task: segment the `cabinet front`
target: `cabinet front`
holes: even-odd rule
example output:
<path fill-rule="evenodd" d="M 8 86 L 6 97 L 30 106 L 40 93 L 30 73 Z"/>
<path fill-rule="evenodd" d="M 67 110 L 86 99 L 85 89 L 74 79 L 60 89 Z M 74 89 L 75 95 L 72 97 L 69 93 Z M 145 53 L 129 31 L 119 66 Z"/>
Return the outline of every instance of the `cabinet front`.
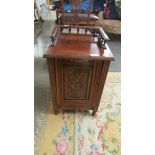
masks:
<path fill-rule="evenodd" d="M 57 60 L 56 67 L 58 72 L 57 77 L 57 82 L 59 89 L 58 89 L 60 96 L 60 107 L 64 108 L 71 109 L 78 107 L 79 109 L 82 108 L 86 107 L 86 108 L 91 106 L 90 103 L 92 91 L 92 84 L 94 79 L 94 75 L 95 63 L 93 62 L 86 61 L 73 59 L 69 60 Z"/>

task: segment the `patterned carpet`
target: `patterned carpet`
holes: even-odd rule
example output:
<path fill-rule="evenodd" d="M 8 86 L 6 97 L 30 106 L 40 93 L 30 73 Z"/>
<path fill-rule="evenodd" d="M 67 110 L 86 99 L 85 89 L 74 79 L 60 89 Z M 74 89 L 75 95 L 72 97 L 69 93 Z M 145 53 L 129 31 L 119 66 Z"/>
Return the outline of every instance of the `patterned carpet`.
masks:
<path fill-rule="evenodd" d="M 46 117 L 44 117 L 46 121 L 43 124 L 44 127 L 41 135 L 38 142 L 35 147 L 37 155 L 121 155 L 121 140 L 120 135 L 121 123 L 120 106 L 121 108 L 120 99 L 120 73 L 116 72 L 112 72 L 107 74 L 108 75 L 98 111 L 95 117 L 91 116 L 89 110 L 88 112 L 64 113 L 59 113 L 58 115 L 54 115 L 53 112 L 51 97 L 49 97 L 47 112 L 45 113 Z M 35 137 L 40 137 L 36 135 Z"/>

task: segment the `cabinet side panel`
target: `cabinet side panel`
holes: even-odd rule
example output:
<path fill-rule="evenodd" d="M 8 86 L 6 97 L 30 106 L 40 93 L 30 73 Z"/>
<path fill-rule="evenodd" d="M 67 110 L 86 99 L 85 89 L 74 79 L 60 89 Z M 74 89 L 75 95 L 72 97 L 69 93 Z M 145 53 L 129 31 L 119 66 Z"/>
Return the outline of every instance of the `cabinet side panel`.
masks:
<path fill-rule="evenodd" d="M 62 95 L 63 91 L 62 78 L 63 78 L 62 75 L 63 77 L 62 72 L 62 59 L 55 59 L 55 73 L 56 77 L 55 75 L 56 78 L 55 78 L 57 93 L 57 97 L 56 95 L 57 101 L 57 105 L 59 109 L 61 107 L 63 103 L 63 99 Z"/>
<path fill-rule="evenodd" d="M 56 79 L 56 75 L 55 66 L 54 59 L 50 58 L 47 59 L 48 69 L 50 82 L 52 94 L 53 104 L 54 112 L 57 112 L 58 111 L 57 104 L 57 94 Z"/>
<path fill-rule="evenodd" d="M 102 71 L 102 67 L 103 65 L 102 61 L 96 61 L 96 65 L 95 69 L 94 73 L 95 72 L 93 83 L 92 94 L 91 99 L 90 103 L 91 101 L 91 106 L 93 110 L 94 108 L 98 103 L 97 100 L 98 96 L 97 92 L 98 94 L 98 89 L 100 82 L 101 75 Z"/>
<path fill-rule="evenodd" d="M 105 82 L 107 75 L 110 63 L 110 61 L 102 61 L 102 66 L 99 72 L 100 72 L 99 75 L 99 80 L 96 85 L 96 91 L 95 89 L 96 95 L 94 97 L 94 112 L 97 111 L 100 101 L 102 93 L 104 88 Z"/>

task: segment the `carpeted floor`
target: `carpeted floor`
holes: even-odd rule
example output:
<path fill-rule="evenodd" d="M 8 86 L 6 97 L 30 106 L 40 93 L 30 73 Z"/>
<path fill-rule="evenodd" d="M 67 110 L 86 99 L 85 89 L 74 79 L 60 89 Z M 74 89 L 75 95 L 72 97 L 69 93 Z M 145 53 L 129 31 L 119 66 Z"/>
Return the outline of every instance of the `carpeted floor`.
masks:
<path fill-rule="evenodd" d="M 121 124 L 120 111 L 120 73 L 114 72 L 109 73 L 107 78 L 105 87 L 103 92 L 98 111 L 95 117 L 91 116 L 90 112 L 84 112 L 60 113 L 57 115 L 53 114 L 52 101 L 51 97 L 49 97 L 47 103 L 48 103 L 45 122 L 47 122 L 44 125 L 45 127 L 40 138 L 40 143 L 39 143 L 36 151 L 38 155 L 120 155 L 120 147 L 121 142 L 120 135 Z M 47 95 L 50 96 L 50 90 Z"/>

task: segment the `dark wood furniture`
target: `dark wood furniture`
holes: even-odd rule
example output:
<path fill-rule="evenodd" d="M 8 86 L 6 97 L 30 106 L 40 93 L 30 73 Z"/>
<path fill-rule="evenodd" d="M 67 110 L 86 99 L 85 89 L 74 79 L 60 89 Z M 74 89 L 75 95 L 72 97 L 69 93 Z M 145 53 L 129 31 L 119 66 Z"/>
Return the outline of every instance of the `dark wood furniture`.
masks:
<path fill-rule="evenodd" d="M 106 43 L 108 39 L 107 35 L 106 35 L 102 29 L 98 27 L 72 26 L 57 26 L 54 30 L 51 35 L 51 42 L 48 48 L 43 57 L 48 59 L 47 60 L 50 80 L 53 97 L 53 104 L 55 113 L 61 110 L 93 110 L 93 116 L 97 110 L 99 105 L 107 74 L 110 63 L 114 58 L 112 53 Z"/>
<path fill-rule="evenodd" d="M 61 0 L 61 8 L 56 10 L 57 17 L 58 19 L 59 14 L 61 14 L 60 23 L 60 25 L 93 25 L 91 26 L 95 25 L 97 20 L 99 20 L 99 18 L 95 15 L 91 13 L 93 10 L 93 0 L 89 0 L 89 5 L 86 11 L 82 10 L 81 9 L 81 5 L 82 1 L 80 0 L 70 0 L 70 4 L 69 4 L 71 8 L 71 10 L 65 10 L 64 7 L 64 0 Z"/>

